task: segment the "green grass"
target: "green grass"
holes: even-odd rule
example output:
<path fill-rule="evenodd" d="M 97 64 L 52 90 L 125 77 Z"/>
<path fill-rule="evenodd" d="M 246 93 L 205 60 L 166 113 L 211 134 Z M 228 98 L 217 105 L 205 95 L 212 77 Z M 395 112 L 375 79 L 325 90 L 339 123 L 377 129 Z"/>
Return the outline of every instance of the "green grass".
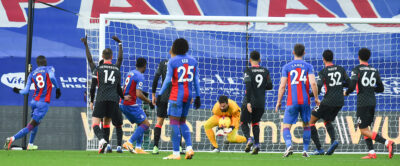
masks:
<path fill-rule="evenodd" d="M 378 155 L 378 158 L 374 160 L 363 160 L 359 159 L 364 155 L 348 154 L 337 154 L 330 156 L 311 156 L 311 158 L 305 158 L 301 157 L 301 154 L 295 154 L 288 158 L 282 158 L 282 154 L 278 154 L 262 153 L 258 155 L 253 155 L 242 153 L 221 153 L 217 154 L 211 153 L 195 153 L 193 160 L 184 160 L 176 161 L 169 160 L 167 161 L 161 159 L 171 153 L 163 152 L 158 155 L 144 155 L 130 154 L 128 151 L 121 154 L 114 153 L 101 155 L 94 151 L 48 151 L 44 150 L 32 151 L 8 151 L 0 150 L 0 165 L 5 166 L 21 165 L 38 166 L 64 166 L 62 165 L 97 166 L 105 165 L 112 166 L 146 166 L 150 165 L 163 166 L 172 165 L 177 166 L 181 165 L 190 166 L 209 166 L 213 165 L 230 166 L 254 166 L 258 165 L 273 166 L 283 166 L 287 165 L 296 166 L 353 166 L 358 165 L 362 166 L 377 165 L 381 166 L 388 165 L 400 165 L 400 156 L 396 156 L 392 159 L 388 159 L 387 154 Z"/>

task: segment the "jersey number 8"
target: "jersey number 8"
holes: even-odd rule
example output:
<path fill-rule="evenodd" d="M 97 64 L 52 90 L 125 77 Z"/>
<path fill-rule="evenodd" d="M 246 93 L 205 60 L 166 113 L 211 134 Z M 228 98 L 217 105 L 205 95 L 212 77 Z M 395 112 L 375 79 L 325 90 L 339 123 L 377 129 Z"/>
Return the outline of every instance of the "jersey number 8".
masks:
<path fill-rule="evenodd" d="M 39 88 L 43 88 L 45 85 L 43 76 L 39 73 L 39 74 L 36 75 L 36 79 L 37 85 Z"/>

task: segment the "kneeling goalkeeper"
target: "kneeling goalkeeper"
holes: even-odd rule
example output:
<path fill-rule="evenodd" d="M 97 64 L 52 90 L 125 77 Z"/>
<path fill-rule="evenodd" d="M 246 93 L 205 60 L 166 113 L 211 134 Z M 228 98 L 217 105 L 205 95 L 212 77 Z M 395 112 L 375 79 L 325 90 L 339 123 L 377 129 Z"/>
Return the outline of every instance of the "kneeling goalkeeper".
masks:
<path fill-rule="evenodd" d="M 225 134 L 227 134 L 227 141 L 231 143 L 242 143 L 246 142 L 246 138 L 237 134 L 239 126 L 240 118 L 240 108 L 235 101 L 234 101 L 230 99 L 229 100 L 227 96 L 221 95 L 223 96 L 220 96 L 218 101 L 214 106 L 212 110 L 213 114 L 206 122 L 204 126 L 205 131 L 207 136 L 209 140 L 213 146 L 213 152 L 219 152 L 218 145 L 216 141 L 215 134 L 212 128 L 219 125 L 219 122 L 220 118 L 225 117 L 229 117 L 231 120 L 231 124 L 228 128 L 224 130 Z"/>

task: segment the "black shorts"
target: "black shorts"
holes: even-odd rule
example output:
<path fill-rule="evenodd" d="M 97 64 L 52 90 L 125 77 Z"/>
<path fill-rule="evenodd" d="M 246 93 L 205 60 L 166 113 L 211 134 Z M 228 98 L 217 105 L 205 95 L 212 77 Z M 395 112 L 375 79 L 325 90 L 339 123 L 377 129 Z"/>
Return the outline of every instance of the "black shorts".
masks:
<path fill-rule="evenodd" d="M 163 118 L 167 118 L 168 117 L 167 113 L 168 107 L 168 102 L 160 102 L 160 106 L 157 106 L 157 117 Z"/>
<path fill-rule="evenodd" d="M 342 106 L 336 107 L 338 106 L 333 106 L 321 105 L 318 107 L 314 107 L 316 108 L 312 110 L 312 115 L 320 119 L 323 119 L 325 121 L 330 121 L 330 122 L 334 121 L 339 111 L 341 110 Z"/>
<path fill-rule="evenodd" d="M 117 107 L 113 114 L 112 115 L 112 124 L 117 127 L 122 126 L 123 122 L 123 120 L 122 111 L 119 110 L 119 106 L 117 106 Z"/>
<path fill-rule="evenodd" d="M 362 107 L 357 107 L 357 111 L 356 113 L 357 119 L 357 123 L 360 129 L 362 129 L 366 128 L 372 124 L 374 117 L 375 110 L 375 106 L 364 106 Z"/>
<path fill-rule="evenodd" d="M 246 124 L 251 123 L 256 123 L 260 122 L 263 115 L 265 111 L 264 112 L 264 108 L 252 108 L 252 113 L 249 113 L 247 109 L 247 105 L 242 105 L 241 111 L 241 115 L 240 118 L 241 122 Z"/>
<path fill-rule="evenodd" d="M 117 111 L 118 107 L 118 103 L 113 101 L 101 101 L 99 102 L 95 102 L 94 112 L 93 112 L 92 116 L 95 117 L 100 118 L 109 117 L 107 118 L 112 118 L 114 113 Z"/>

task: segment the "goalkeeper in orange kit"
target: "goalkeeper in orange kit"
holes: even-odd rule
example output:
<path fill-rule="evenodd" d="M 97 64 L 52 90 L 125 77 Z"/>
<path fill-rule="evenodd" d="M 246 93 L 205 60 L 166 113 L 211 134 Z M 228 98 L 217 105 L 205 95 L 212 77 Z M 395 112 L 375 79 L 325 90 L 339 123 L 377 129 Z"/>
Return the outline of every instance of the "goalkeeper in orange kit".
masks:
<path fill-rule="evenodd" d="M 207 136 L 209 140 L 213 146 L 213 152 L 219 152 L 218 145 L 216 141 L 215 134 L 212 128 L 216 126 L 219 126 L 219 130 L 218 133 L 222 132 L 222 128 L 220 127 L 225 127 L 224 131 L 223 129 L 224 134 L 227 134 L 227 141 L 231 143 L 242 143 L 246 142 L 246 138 L 244 136 L 238 135 L 238 131 L 240 119 L 240 108 L 235 101 L 234 101 L 230 99 L 229 100 L 227 96 L 221 95 L 223 96 L 220 96 L 218 101 L 214 106 L 212 110 L 213 114 L 206 122 L 204 126 L 205 131 Z M 219 125 L 220 119 L 223 117 L 226 117 L 232 120 L 229 126 L 220 126 Z"/>

